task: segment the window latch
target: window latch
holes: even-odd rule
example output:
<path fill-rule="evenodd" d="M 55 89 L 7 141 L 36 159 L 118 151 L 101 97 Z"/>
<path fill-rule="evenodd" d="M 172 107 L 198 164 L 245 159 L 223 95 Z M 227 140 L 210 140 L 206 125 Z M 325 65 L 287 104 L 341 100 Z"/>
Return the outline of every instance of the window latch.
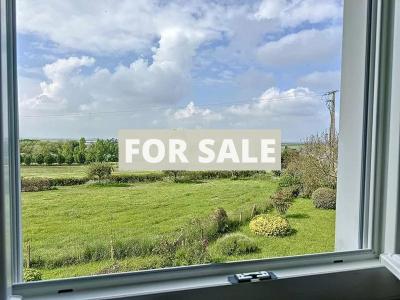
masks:
<path fill-rule="evenodd" d="M 255 282 L 278 279 L 277 278 L 277 277 L 273 272 L 265 271 L 257 271 L 259 272 L 241 273 L 236 274 L 229 276 L 228 275 L 228 280 L 233 284 L 241 283 L 246 282 Z"/>

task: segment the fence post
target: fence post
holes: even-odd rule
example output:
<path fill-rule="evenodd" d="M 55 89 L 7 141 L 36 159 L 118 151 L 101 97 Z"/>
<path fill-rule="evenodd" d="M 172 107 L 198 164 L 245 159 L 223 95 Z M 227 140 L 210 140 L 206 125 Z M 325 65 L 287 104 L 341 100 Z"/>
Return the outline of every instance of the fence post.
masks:
<path fill-rule="evenodd" d="M 256 204 L 254 204 L 252 210 L 251 215 L 252 219 L 256 214 Z"/>
<path fill-rule="evenodd" d="M 110 256 L 112 261 L 114 261 L 114 250 L 113 239 L 111 239 L 110 246 Z"/>
<path fill-rule="evenodd" d="M 29 268 L 30 268 L 31 256 L 31 242 L 29 238 L 27 241 L 27 258 L 26 267 Z"/>

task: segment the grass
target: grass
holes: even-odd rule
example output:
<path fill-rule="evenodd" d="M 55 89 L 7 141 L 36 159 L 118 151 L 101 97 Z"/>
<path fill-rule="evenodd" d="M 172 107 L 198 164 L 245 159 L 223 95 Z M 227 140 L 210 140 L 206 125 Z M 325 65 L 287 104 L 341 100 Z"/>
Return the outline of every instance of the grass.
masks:
<path fill-rule="evenodd" d="M 240 227 L 239 231 L 253 239 L 261 250 L 255 253 L 239 256 L 221 257 L 221 260 L 226 261 L 245 259 L 266 258 L 286 256 L 301 255 L 312 253 L 330 252 L 334 251 L 334 243 L 335 237 L 334 233 L 335 223 L 335 210 L 327 210 L 315 209 L 310 199 L 297 198 L 288 211 L 286 216 L 295 233 L 286 237 L 265 237 L 256 235 L 251 232 L 247 224 Z"/>
<path fill-rule="evenodd" d="M 78 178 L 86 177 L 87 165 L 54 165 L 50 166 L 44 165 L 35 165 L 25 166 L 25 165 L 21 167 L 21 176 L 27 178 L 41 177 L 52 178 L 67 178 L 69 177 Z M 119 172 L 115 163 L 114 166 L 115 172 L 114 170 L 113 174 L 117 174 L 130 173 L 128 172 Z M 151 171 L 146 172 L 133 172 L 136 174 L 141 174 L 156 173 Z"/>
<path fill-rule="evenodd" d="M 218 207 L 226 209 L 230 218 L 238 218 L 240 212 L 249 214 L 254 204 L 258 207 L 264 206 L 270 195 L 275 191 L 277 183 L 275 179 L 253 178 L 245 180 L 222 179 L 191 183 L 158 182 L 115 185 L 87 185 L 64 187 L 49 191 L 22 193 L 23 233 L 24 241 L 30 240 L 32 259 L 39 257 L 44 260 L 66 257 L 74 253 L 78 253 L 87 245 L 94 242 L 109 245 L 112 239 L 127 240 L 134 238 L 146 239 L 179 231 L 193 217 L 207 217 L 211 211 Z M 283 238 L 269 238 L 254 236 L 248 229 L 247 225 L 241 226 L 238 230 L 255 239 L 260 250 L 256 253 L 235 257 L 219 257 L 221 261 L 237 260 L 333 251 L 334 245 L 334 229 L 335 211 L 316 210 L 309 199 L 297 199 L 288 212 L 289 222 L 297 232 L 291 236 Z M 128 258 L 114 263 L 108 260 L 42 270 L 44 279 L 61 278 L 119 271 L 125 271 L 164 267 L 157 256 Z M 40 168 L 52 170 L 59 167 L 34 167 L 37 175 Z M 80 167 L 73 166 L 74 174 L 78 176 Z M 64 169 L 69 175 L 71 170 Z"/>
<path fill-rule="evenodd" d="M 108 186 L 88 185 L 65 187 L 60 187 L 55 190 L 27 193 L 22 193 L 23 207 L 24 240 L 31 239 L 32 254 L 36 251 L 43 259 L 66 255 L 83 247 L 89 242 L 95 241 L 109 244 L 112 236 L 116 236 L 120 240 L 135 238 L 148 238 L 149 234 L 158 235 L 170 233 L 180 229 L 189 220 L 194 217 L 205 217 L 215 208 L 221 206 L 230 212 L 237 211 L 241 209 L 250 211 L 254 202 L 261 206 L 277 186 L 275 182 L 258 180 L 240 180 L 236 181 L 226 180 L 213 180 L 202 183 L 169 183 L 165 182 L 143 183 L 119 186 Z"/>
<path fill-rule="evenodd" d="M 29 166 L 21 166 L 21 176 L 28 178 L 36 177 L 59 178 L 72 177 L 77 178 L 86 177 L 86 170 L 87 166 L 83 165 L 74 165 L 68 166 L 70 165 L 54 166 L 44 166 L 33 165 Z"/>

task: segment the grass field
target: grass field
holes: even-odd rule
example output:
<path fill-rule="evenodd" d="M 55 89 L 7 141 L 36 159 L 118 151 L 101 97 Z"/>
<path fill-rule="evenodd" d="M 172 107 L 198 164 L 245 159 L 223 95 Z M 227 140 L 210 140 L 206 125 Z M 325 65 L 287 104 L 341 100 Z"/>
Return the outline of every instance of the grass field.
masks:
<path fill-rule="evenodd" d="M 274 177 L 261 177 L 242 180 L 220 179 L 187 183 L 163 182 L 126 184 L 122 185 L 86 185 L 63 187 L 48 191 L 23 193 L 23 242 L 30 241 L 32 259 L 53 260 L 58 258 L 62 259 L 73 253 L 78 253 L 90 243 L 103 243 L 108 246 L 111 239 L 126 240 L 133 238 L 150 238 L 179 231 L 193 217 L 207 217 L 216 207 L 222 207 L 227 211 L 230 218 L 237 218 L 240 212 L 249 214 L 254 204 L 258 207 L 263 207 L 271 194 L 275 191 L 277 183 Z M 250 232 L 247 224 L 236 229 L 255 239 L 260 249 L 257 253 L 234 257 L 222 257 L 223 261 L 282 256 L 333 251 L 334 245 L 334 229 L 335 211 L 316 210 L 309 199 L 296 199 L 286 216 L 296 233 L 286 238 L 258 237 Z M 60 278 L 108 272 L 111 264 L 115 267 L 115 261 L 105 260 L 94 262 L 42 269 L 44 279 Z M 60 177 L 65 176 L 84 176 L 85 168 L 79 166 L 57 167 L 36 167 L 23 167 L 22 172 L 26 176 Z M 110 271 L 125 271 L 158 267 L 160 258 L 153 255 L 148 257 L 136 257 L 118 261 L 118 268 Z M 213 248 L 212 243 L 209 247 L 211 253 Z"/>
<path fill-rule="evenodd" d="M 83 165 L 75 165 L 67 166 L 69 165 L 55 166 L 41 166 L 34 165 L 30 166 L 21 166 L 21 176 L 26 178 L 39 177 L 57 178 L 72 177 L 76 178 L 85 177 L 86 173 L 87 166 Z"/>
<path fill-rule="evenodd" d="M 298 199 L 289 211 L 288 216 L 289 221 L 292 226 L 297 232 L 293 235 L 285 238 L 273 237 L 262 237 L 254 235 L 249 231 L 248 226 L 242 226 L 239 230 L 255 240 L 261 251 L 251 254 L 239 256 L 221 257 L 224 261 L 230 261 L 250 259 L 265 258 L 328 252 L 334 251 L 334 229 L 335 211 L 317 210 L 312 206 L 311 200 L 305 199 Z M 111 267 L 116 263 L 108 260 L 97 262 L 93 262 L 66 267 L 43 270 L 44 278 L 48 279 L 80 276 L 98 274 L 102 272 L 109 272 Z M 118 262 L 119 269 L 115 271 L 127 271 L 138 270 L 155 266 L 160 262 L 158 257 L 145 258 L 141 257 L 126 259 Z M 210 245 L 211 253 L 213 245 Z"/>
<path fill-rule="evenodd" d="M 21 176 L 25 178 L 43 177 L 50 178 L 66 178 L 70 177 L 75 178 L 81 178 L 87 175 L 86 170 L 87 172 L 87 165 L 60 165 L 62 166 L 55 165 L 51 166 L 41 165 L 33 165 L 29 166 L 21 166 Z M 158 173 L 155 171 L 144 171 L 142 172 L 133 172 L 137 174 Z M 122 172 L 119 172 L 116 164 L 114 164 L 114 169 L 113 174 L 121 174 Z M 123 172 L 125 174 L 130 172 Z"/>

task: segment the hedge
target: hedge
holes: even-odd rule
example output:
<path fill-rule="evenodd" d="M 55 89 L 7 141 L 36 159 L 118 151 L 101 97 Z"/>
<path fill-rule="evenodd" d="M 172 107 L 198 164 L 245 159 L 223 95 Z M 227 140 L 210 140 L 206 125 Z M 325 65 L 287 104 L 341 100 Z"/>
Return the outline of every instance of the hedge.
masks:
<path fill-rule="evenodd" d="M 69 186 L 83 184 L 89 180 L 86 178 L 50 178 L 39 177 L 35 178 L 21 178 L 21 192 L 34 192 L 54 189 L 57 186 Z"/>
<path fill-rule="evenodd" d="M 27 178 L 29 179 L 22 178 L 21 183 L 21 188 L 22 192 L 34 192 L 48 190 L 52 189 L 54 187 L 51 182 L 49 178 Z"/>
<path fill-rule="evenodd" d="M 114 183 L 125 183 L 148 182 L 152 182 L 161 181 L 166 178 L 171 178 L 178 181 L 187 182 L 198 180 L 218 179 L 229 178 L 234 179 L 251 177 L 260 174 L 265 174 L 265 171 L 165 171 L 161 173 L 135 174 L 126 173 L 124 174 L 112 174 L 107 178 L 107 182 Z M 72 177 L 54 178 L 37 177 L 33 178 L 21 178 L 21 190 L 24 192 L 32 192 L 48 190 L 55 188 L 57 186 L 65 186 L 80 185 L 88 182 L 91 178 L 85 177 L 80 178 Z"/>

